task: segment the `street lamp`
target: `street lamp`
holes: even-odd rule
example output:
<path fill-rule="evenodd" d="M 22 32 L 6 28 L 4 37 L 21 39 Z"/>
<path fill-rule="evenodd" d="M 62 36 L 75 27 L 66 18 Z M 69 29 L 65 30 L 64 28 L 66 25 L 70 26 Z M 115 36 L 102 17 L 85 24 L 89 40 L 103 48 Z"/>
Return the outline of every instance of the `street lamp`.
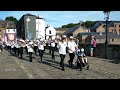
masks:
<path fill-rule="evenodd" d="M 105 57 L 107 60 L 107 50 L 108 38 L 108 23 L 110 11 L 104 11 L 104 14 L 105 18 L 104 18 L 106 21 L 106 35 L 105 48 Z"/>

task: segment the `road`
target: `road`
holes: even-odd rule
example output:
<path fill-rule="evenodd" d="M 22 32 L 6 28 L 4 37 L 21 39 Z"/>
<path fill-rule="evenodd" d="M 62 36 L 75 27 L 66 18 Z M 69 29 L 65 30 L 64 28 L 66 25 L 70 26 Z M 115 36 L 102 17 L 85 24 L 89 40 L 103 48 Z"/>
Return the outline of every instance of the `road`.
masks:
<path fill-rule="evenodd" d="M 60 58 L 58 52 L 55 52 L 56 57 L 55 60 L 52 60 L 50 55 L 48 54 L 48 50 L 44 53 L 43 60 L 44 61 L 40 62 L 40 58 L 37 53 L 37 56 L 33 54 L 33 62 L 29 62 L 29 60 L 28 55 L 24 54 L 23 55 L 23 59 L 21 59 L 12 55 L 7 52 L 9 51 L 3 50 L 2 54 L 1 52 L 0 55 L 0 79 L 120 79 L 120 64 L 113 63 L 112 60 L 103 59 L 94 57 L 87 57 L 90 65 L 90 69 L 88 70 L 87 71 L 84 67 L 82 71 L 79 71 L 79 69 L 72 69 L 68 67 L 68 62 L 67 62 L 69 59 L 69 55 L 67 54 L 65 58 L 65 71 L 62 71 L 60 65 L 59 67 Z M 76 57 L 74 60 L 74 65 L 75 63 Z"/>

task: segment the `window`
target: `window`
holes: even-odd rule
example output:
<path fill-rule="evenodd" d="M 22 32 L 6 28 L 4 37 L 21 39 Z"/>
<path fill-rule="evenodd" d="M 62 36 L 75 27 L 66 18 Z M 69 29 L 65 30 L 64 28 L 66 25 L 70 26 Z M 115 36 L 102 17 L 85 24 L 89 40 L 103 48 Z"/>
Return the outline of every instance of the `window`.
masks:
<path fill-rule="evenodd" d="M 115 30 L 115 34 L 117 34 L 116 28 Z"/>
<path fill-rule="evenodd" d="M 49 34 L 51 34 L 51 30 L 49 30 Z"/>
<path fill-rule="evenodd" d="M 112 42 L 114 42 L 114 39 L 112 39 Z"/>
<path fill-rule="evenodd" d="M 119 27 L 120 29 L 120 24 Z"/>
<path fill-rule="evenodd" d="M 100 44 L 101 43 L 101 39 L 99 39 Z"/>

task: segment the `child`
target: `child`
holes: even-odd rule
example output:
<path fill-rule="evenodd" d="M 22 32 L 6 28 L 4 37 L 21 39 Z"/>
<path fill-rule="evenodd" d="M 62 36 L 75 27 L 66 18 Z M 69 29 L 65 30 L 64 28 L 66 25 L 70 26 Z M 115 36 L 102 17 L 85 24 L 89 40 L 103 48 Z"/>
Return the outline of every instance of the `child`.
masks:
<path fill-rule="evenodd" d="M 81 68 L 80 69 L 82 72 L 82 67 L 88 66 L 87 67 L 87 71 L 89 68 L 89 66 L 86 55 L 84 53 L 84 48 L 80 48 L 80 45 L 76 52 L 78 58 L 77 59 L 77 66 Z"/>
<path fill-rule="evenodd" d="M 77 63 L 77 67 L 81 68 L 80 69 L 80 71 L 82 71 L 83 63 L 84 63 L 83 56 L 83 52 L 80 47 L 79 45 L 78 48 L 76 51 L 77 58 L 77 62 L 75 63 Z"/>

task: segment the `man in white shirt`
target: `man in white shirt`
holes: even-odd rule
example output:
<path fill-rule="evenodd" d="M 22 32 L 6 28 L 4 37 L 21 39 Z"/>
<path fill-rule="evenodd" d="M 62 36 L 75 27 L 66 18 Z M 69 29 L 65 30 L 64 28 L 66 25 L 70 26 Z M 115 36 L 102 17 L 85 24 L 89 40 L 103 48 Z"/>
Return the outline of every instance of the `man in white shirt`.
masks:
<path fill-rule="evenodd" d="M 70 40 L 68 43 L 68 49 L 70 60 L 68 61 L 69 63 L 69 65 L 72 69 L 73 64 L 73 60 L 75 56 L 75 53 L 74 52 L 76 51 L 77 47 L 76 43 L 73 41 L 73 37 L 71 35 L 69 40 Z"/>
<path fill-rule="evenodd" d="M 29 57 L 30 62 L 32 62 L 32 58 L 33 48 L 34 47 L 32 42 L 30 40 L 27 47 L 29 55 Z"/>
<path fill-rule="evenodd" d="M 55 40 L 52 40 L 51 45 L 52 58 L 54 61 L 55 59 L 55 54 L 54 56 L 55 46 Z"/>
<path fill-rule="evenodd" d="M 34 49 L 35 55 L 36 55 L 38 47 L 37 44 L 37 40 L 34 40 Z"/>
<path fill-rule="evenodd" d="M 44 44 L 43 40 L 40 40 L 38 43 L 38 49 L 39 55 L 41 59 L 42 62 L 42 60 L 44 49 Z"/>
<path fill-rule="evenodd" d="M 66 40 L 63 36 L 61 42 L 59 42 L 57 46 L 59 51 L 60 57 L 61 58 L 60 65 L 61 66 L 63 71 L 65 70 L 64 67 L 64 61 L 66 53 L 66 50 L 67 44 Z"/>

